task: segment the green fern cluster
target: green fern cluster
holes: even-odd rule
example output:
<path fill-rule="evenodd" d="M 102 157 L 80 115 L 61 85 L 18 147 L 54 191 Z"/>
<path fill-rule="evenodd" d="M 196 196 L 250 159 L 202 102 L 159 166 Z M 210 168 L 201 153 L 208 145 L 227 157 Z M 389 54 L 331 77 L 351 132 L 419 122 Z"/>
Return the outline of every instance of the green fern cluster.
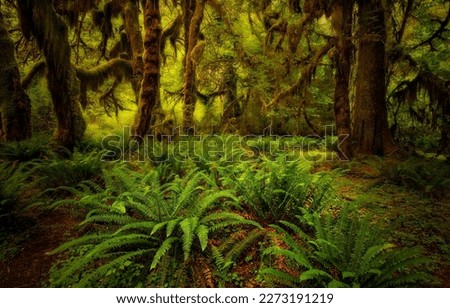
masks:
<path fill-rule="evenodd" d="M 30 171 L 28 169 L 26 165 L 11 164 L 7 162 L 2 162 L 4 163 L 0 163 L 0 220 L 2 227 L 4 223 L 10 221 L 11 215 L 14 208 L 18 204 L 20 199 L 20 195 L 24 190 L 27 187 L 30 175 Z"/>
<path fill-rule="evenodd" d="M 370 223 L 368 219 L 356 219 L 356 210 L 345 209 L 332 216 L 324 213 L 330 211 L 334 195 L 331 189 L 331 177 L 320 173 L 312 174 L 311 164 L 287 161 L 282 154 L 275 160 L 262 156 L 256 157 L 243 147 L 234 147 L 232 143 L 225 147 L 225 152 L 210 159 L 200 154 L 200 159 L 183 163 L 179 158 L 139 165 L 126 163 L 110 165 L 102 164 L 95 177 L 82 176 L 55 190 L 68 191 L 73 198 L 54 202 L 52 208 L 68 205 L 80 206 L 88 212 L 81 226 L 86 234 L 65 244 L 53 252 L 68 254 L 68 260 L 55 267 L 51 277 L 51 285 L 85 287 L 93 286 L 112 287 L 134 286 L 171 287 L 195 286 L 200 287 L 227 286 L 236 283 L 236 265 L 242 264 L 243 256 L 250 251 L 261 251 L 262 265 L 259 274 L 261 284 L 270 286 L 317 287 L 366 287 L 419 286 L 430 277 L 420 269 L 430 261 L 422 256 L 419 248 L 398 249 L 384 240 L 380 227 Z M 175 145 L 168 145 L 162 152 L 174 151 L 179 154 L 193 149 L 189 148 L 176 150 Z M 194 149 L 197 155 L 205 149 Z"/>
<path fill-rule="evenodd" d="M 421 192 L 433 195 L 437 197 L 443 197 L 450 186 L 450 168 L 443 162 L 439 161 L 423 160 L 419 161 L 416 159 L 411 159 L 399 164 L 390 170 L 386 170 L 385 174 L 391 182 L 411 188 Z"/>
<path fill-rule="evenodd" d="M 398 248 L 382 239 L 382 227 L 371 224 L 367 218 L 359 219 L 351 215 L 349 209 L 344 209 L 335 220 L 330 214 L 322 217 L 316 213 L 302 217 L 303 226 L 307 223 L 314 232 L 314 236 L 308 236 L 299 225 L 284 221 L 280 223 L 283 227 L 272 225 L 278 231 L 274 235 L 283 245 L 274 245 L 264 251 L 264 255 L 269 257 L 273 264 L 274 260 L 282 261 L 283 266 L 269 266 L 261 270 L 260 274 L 265 280 L 273 285 L 278 285 L 298 287 L 396 287 L 417 286 L 428 281 L 430 277 L 426 270 L 430 260 L 423 256 L 420 248 Z"/>
<path fill-rule="evenodd" d="M 34 168 L 34 173 L 36 178 L 35 183 L 39 188 L 44 189 L 55 188 L 63 186 L 75 186 L 83 181 L 97 178 L 100 173 L 101 175 L 102 163 L 101 158 L 104 152 L 92 152 L 88 154 L 79 153 L 77 152 L 69 159 L 56 158 L 49 160 L 34 160 L 31 164 Z"/>
<path fill-rule="evenodd" d="M 305 163 L 302 164 L 296 161 L 290 162 L 286 161 L 283 156 L 279 156 L 275 161 L 264 159 L 256 167 L 250 162 L 244 162 L 238 165 L 233 171 L 225 173 L 222 179 L 224 184 L 236 191 L 241 198 L 242 202 L 242 208 L 253 215 L 255 220 L 267 224 L 274 223 L 280 220 L 292 220 L 297 215 L 301 213 L 301 209 L 305 208 L 313 211 L 323 206 L 327 198 L 331 195 L 330 190 L 330 178 L 320 174 L 311 174 L 311 164 Z"/>
<path fill-rule="evenodd" d="M 14 162 L 28 162 L 36 159 L 40 159 L 46 157 L 54 157 L 54 155 L 48 147 L 43 144 L 47 144 L 47 140 L 40 137 L 36 137 L 31 140 L 27 140 L 18 142 L 5 143 L 0 144 L 0 159 L 2 160 Z"/>
<path fill-rule="evenodd" d="M 107 180 L 106 190 L 84 195 L 77 201 L 84 206 L 95 206 L 88 214 L 82 225 L 95 229 L 95 233 L 86 235 L 65 244 L 53 252 L 58 253 L 76 248 L 84 251 L 81 255 L 62 266 L 60 270 L 54 273 L 52 285 L 94 286 L 108 284 L 105 279 L 107 273 L 119 271 L 119 266 L 125 263 L 139 265 L 136 275 L 129 286 L 147 285 L 156 286 L 178 286 L 196 283 L 189 278 L 198 265 L 195 260 L 206 253 L 210 235 L 237 225 L 256 224 L 236 214 L 221 209 L 226 202 L 233 202 L 235 198 L 231 192 L 218 190 L 214 182 L 205 173 L 194 170 L 182 179 L 178 177 L 170 183 L 161 183 L 159 172 L 153 171 L 139 180 L 135 178 L 131 188 L 125 182 L 118 186 Z M 74 280 L 67 281 L 67 277 L 78 277 Z"/>

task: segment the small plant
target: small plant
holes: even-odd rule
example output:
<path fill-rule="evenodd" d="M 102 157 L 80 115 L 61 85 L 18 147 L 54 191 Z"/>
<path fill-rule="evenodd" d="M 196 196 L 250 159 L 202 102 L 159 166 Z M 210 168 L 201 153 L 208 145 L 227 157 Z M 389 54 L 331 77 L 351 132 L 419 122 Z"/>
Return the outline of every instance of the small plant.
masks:
<path fill-rule="evenodd" d="M 250 163 L 242 163 L 235 168 L 240 172 L 230 172 L 223 177 L 222 182 L 236 190 L 242 201 L 241 207 L 251 215 L 255 221 L 266 224 L 274 223 L 280 220 L 288 220 L 301 213 L 301 208 L 307 208 L 312 211 L 322 206 L 326 200 L 326 196 L 329 191 L 330 185 L 330 179 L 321 174 L 311 174 L 311 165 L 285 161 L 284 157 L 281 156 L 275 161 L 265 159 L 257 168 Z"/>
<path fill-rule="evenodd" d="M 274 225 L 273 228 L 278 231 L 273 235 L 278 243 L 266 249 L 263 253 L 272 261 L 270 266 L 261 270 L 260 275 L 271 285 L 276 285 L 299 287 L 394 287 L 419 286 L 429 280 L 430 276 L 424 269 L 430 262 L 429 258 L 423 257 L 419 248 L 397 248 L 392 244 L 385 242 L 381 235 L 383 228 L 370 224 L 367 218 L 357 220 L 348 210 L 344 210 L 337 219 L 333 219 L 329 214 L 323 218 L 316 214 L 306 215 L 307 225 L 314 230 L 314 236 L 308 236 L 300 226 L 286 221 L 281 222 L 282 227 Z M 305 224 L 305 217 L 301 219 Z"/>
<path fill-rule="evenodd" d="M 444 163 L 439 161 L 427 160 L 424 159 L 420 161 L 416 159 L 410 159 L 397 165 L 389 170 L 384 170 L 384 173 L 389 180 L 395 184 L 400 185 L 437 197 L 443 197 L 450 186 L 450 168 Z"/>
<path fill-rule="evenodd" d="M 44 145 L 47 141 L 40 137 L 31 140 L 27 140 L 19 142 L 15 142 L 0 144 L 0 159 L 13 162 L 27 162 L 46 157 L 54 157 L 54 154 Z"/>
<path fill-rule="evenodd" d="M 65 186 L 71 186 L 73 187 L 86 180 L 95 179 L 101 173 L 102 163 L 101 159 L 103 152 L 92 152 L 88 154 L 74 153 L 73 158 L 67 159 L 39 160 L 35 160 L 32 164 L 34 167 L 34 173 L 38 178 L 36 185 L 43 189 L 54 188 Z"/>
<path fill-rule="evenodd" d="M 0 226 L 4 227 L 12 222 L 13 211 L 21 209 L 18 206 L 21 200 L 21 196 L 30 185 L 31 172 L 29 169 L 28 164 L 20 164 L 16 163 L 12 164 L 8 162 L 0 163 Z"/>

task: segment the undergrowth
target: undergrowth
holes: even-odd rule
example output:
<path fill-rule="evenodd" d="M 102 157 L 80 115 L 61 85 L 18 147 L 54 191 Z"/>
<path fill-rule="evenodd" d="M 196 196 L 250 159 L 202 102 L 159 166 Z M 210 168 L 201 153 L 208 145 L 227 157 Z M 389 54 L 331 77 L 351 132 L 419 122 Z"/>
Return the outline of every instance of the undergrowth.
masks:
<path fill-rule="evenodd" d="M 283 141 L 283 153 L 274 155 L 266 149 L 271 140 L 260 139 L 240 146 L 231 137 L 222 143 L 223 152 L 211 152 L 211 147 L 188 142 L 174 143 L 154 142 L 149 162 L 132 161 L 142 155 L 131 148 L 127 154 L 131 162 L 117 162 L 117 155 L 108 156 L 112 151 L 99 151 L 97 146 L 84 145 L 85 152 L 77 152 L 64 159 L 48 149 L 23 143 L 2 147 L 0 153 L 0 219 L 9 219 L 17 204 L 33 203 L 34 209 L 49 210 L 69 208 L 86 215 L 79 227 L 79 236 L 63 244 L 52 252 L 59 258 L 50 272 L 50 287 L 208 287 L 241 286 L 245 279 L 253 279 L 259 286 L 320 287 L 385 287 L 434 285 L 426 268 L 431 262 L 420 248 L 397 247 L 390 243 L 390 231 L 375 223 L 376 217 L 362 217 L 356 205 L 341 209 L 343 202 L 333 188 L 333 181 L 341 176 L 339 168 L 331 172 L 314 172 L 316 165 L 300 160 L 290 161 L 291 153 L 303 139 Z M 448 183 L 448 168 L 427 169 L 426 165 L 407 161 L 388 171 L 380 173 L 387 181 L 436 196 Z M 252 268 L 244 277 L 239 277 L 238 270 L 251 259 Z M 307 146 L 321 146 L 308 139 Z M 383 164 L 375 162 L 375 169 Z"/>

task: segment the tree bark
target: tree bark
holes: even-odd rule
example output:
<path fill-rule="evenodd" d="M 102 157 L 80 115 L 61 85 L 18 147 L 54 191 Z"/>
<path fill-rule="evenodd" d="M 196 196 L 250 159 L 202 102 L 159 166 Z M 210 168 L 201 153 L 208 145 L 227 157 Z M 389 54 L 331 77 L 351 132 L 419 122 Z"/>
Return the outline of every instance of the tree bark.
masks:
<path fill-rule="evenodd" d="M 132 53 L 133 77 L 132 82 L 133 89 L 136 95 L 136 104 L 139 100 L 139 95 L 143 78 L 144 66 L 143 58 L 142 56 L 144 47 L 140 24 L 139 23 L 139 5 L 138 1 L 134 0 L 127 0 L 123 5 L 123 18 L 125 30 L 127 34 L 131 49 Z"/>
<path fill-rule="evenodd" d="M 226 63 L 226 68 L 224 74 L 224 110 L 222 117 L 221 126 L 224 127 L 228 124 L 229 121 L 233 119 L 237 119 L 242 113 L 241 107 L 240 107 L 237 93 L 238 89 L 237 80 L 238 76 L 232 62 L 230 61 Z"/>
<path fill-rule="evenodd" d="M 353 47 L 352 43 L 353 5 L 353 1 L 345 1 L 341 0 L 335 4 L 334 11 L 333 17 L 341 21 L 333 23 L 338 37 L 337 46 L 336 72 L 335 79 L 336 83 L 335 87 L 334 102 L 334 108 L 337 132 L 338 137 L 340 144 L 341 158 L 349 158 L 352 156 L 351 137 L 351 124 L 350 105 L 349 92 L 350 86 L 351 64 L 352 53 Z"/>
<path fill-rule="evenodd" d="M 192 14 L 192 18 L 189 25 L 188 39 L 187 50 L 185 58 L 184 95 L 183 124 L 183 131 L 188 134 L 192 134 L 194 131 L 194 126 L 193 117 L 196 101 L 196 63 L 192 57 L 192 52 L 196 46 L 198 41 L 198 37 L 200 33 L 200 27 L 203 19 L 206 0 L 198 0 L 196 3 L 194 13 Z"/>
<path fill-rule="evenodd" d="M 144 53 L 144 73 L 138 110 L 133 127 L 133 134 L 142 137 L 147 133 L 154 117 L 152 111 L 160 105 L 160 47 L 162 29 L 161 26 L 161 17 L 160 13 L 159 0 L 148 0 L 145 7 L 145 15 L 144 24 L 145 28 Z M 142 140 L 140 137 L 138 140 Z"/>
<path fill-rule="evenodd" d="M 31 103 L 29 98 L 21 86 L 20 75 L 15 55 L 15 49 L 14 42 L 9 38 L 7 29 L 4 24 L 3 16 L 0 11 L 0 138 L 5 141 L 19 141 L 27 139 L 31 137 Z"/>
<path fill-rule="evenodd" d="M 51 0 L 18 0 L 18 6 L 22 30 L 26 38 L 34 36 L 46 59 L 48 73 L 47 77 L 49 90 L 51 95 L 58 124 L 53 139 L 56 146 L 61 146 L 73 151 L 75 145 L 82 140 L 86 128 L 86 124 L 83 118 L 79 102 L 79 83 L 71 64 L 71 51 L 68 39 L 68 26 L 64 21 L 56 12 L 52 4 Z"/>
<path fill-rule="evenodd" d="M 392 138 L 388 125 L 386 99 L 386 63 L 385 56 L 386 28 L 384 11 L 381 0 L 359 0 L 359 35 L 356 87 L 355 102 L 353 117 L 353 131 L 354 153 L 361 155 L 368 155 L 372 154 L 381 155 L 389 155 L 395 152 L 397 148 Z"/>

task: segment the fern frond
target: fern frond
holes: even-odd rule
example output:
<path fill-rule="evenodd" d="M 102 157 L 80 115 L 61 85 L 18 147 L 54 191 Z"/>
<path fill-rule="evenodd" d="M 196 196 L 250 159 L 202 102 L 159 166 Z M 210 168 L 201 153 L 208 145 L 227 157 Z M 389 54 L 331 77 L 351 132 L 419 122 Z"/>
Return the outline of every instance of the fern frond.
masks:
<path fill-rule="evenodd" d="M 110 234 L 92 234 L 90 235 L 86 235 L 75 239 L 68 242 L 64 243 L 55 249 L 50 252 L 51 255 L 60 253 L 65 251 L 73 247 L 74 247 L 91 244 L 95 244 L 103 241 L 112 237 L 111 236 Z"/>
<path fill-rule="evenodd" d="M 313 267 L 305 254 L 301 253 L 294 252 L 287 249 L 280 248 L 280 247 L 273 246 L 264 250 L 263 255 L 283 256 L 291 260 L 295 261 L 297 266 L 307 269 L 311 269 Z"/>
<path fill-rule="evenodd" d="M 187 218 L 180 222 L 180 226 L 183 232 L 182 239 L 182 243 L 184 255 L 184 260 L 188 259 L 190 255 L 191 248 L 195 234 L 196 233 L 194 233 L 198 225 L 198 217 L 189 217 L 191 218 Z"/>
<path fill-rule="evenodd" d="M 206 248 L 208 243 L 208 233 L 209 231 L 207 227 L 203 225 L 199 225 L 196 231 L 196 233 L 200 243 L 201 249 L 203 252 Z"/>
<path fill-rule="evenodd" d="M 260 270 L 259 275 L 263 276 L 266 280 L 273 281 L 280 284 L 281 285 L 289 287 L 293 287 L 293 288 L 297 286 L 299 282 L 298 278 L 295 277 L 285 272 L 276 269 L 270 268 L 267 268 Z"/>
<path fill-rule="evenodd" d="M 135 230 L 139 230 L 147 233 L 147 231 L 149 235 L 153 229 L 155 225 L 155 222 L 151 221 L 139 221 L 135 222 L 129 223 L 120 228 L 115 232 L 111 235 L 115 236 L 128 231 Z"/>
<path fill-rule="evenodd" d="M 139 250 L 130 252 L 120 256 L 113 260 L 108 262 L 94 270 L 93 272 L 86 275 L 77 283 L 73 286 L 76 287 L 85 288 L 96 284 L 93 283 L 96 282 L 100 279 L 104 277 L 109 271 L 117 268 L 127 261 L 134 259 L 134 258 L 149 254 L 153 251 L 149 249 L 144 250 Z"/>
<path fill-rule="evenodd" d="M 331 275 L 324 271 L 317 269 L 311 269 L 304 272 L 300 275 L 300 281 L 303 282 L 310 280 L 315 280 L 319 279 L 319 280 L 323 278 L 327 280 L 333 280 L 333 278 Z"/>
<path fill-rule="evenodd" d="M 240 256 L 246 249 L 257 242 L 257 240 L 265 235 L 267 231 L 264 229 L 254 229 L 242 240 L 238 242 L 230 249 L 226 255 L 225 259 L 228 260 L 234 260 Z"/>
<path fill-rule="evenodd" d="M 172 248 L 173 243 L 180 240 L 179 238 L 175 237 L 170 237 L 163 241 L 163 242 L 158 249 L 155 254 L 153 260 L 151 264 L 150 269 L 154 269 L 158 266 L 160 262 L 162 257 L 166 255 L 168 251 Z"/>
<path fill-rule="evenodd" d="M 136 222 L 136 220 L 130 217 L 131 216 L 116 214 L 101 214 L 99 215 L 93 215 L 85 219 L 80 225 L 82 226 L 87 224 L 100 223 L 113 224 L 120 225 L 124 225 Z"/>

